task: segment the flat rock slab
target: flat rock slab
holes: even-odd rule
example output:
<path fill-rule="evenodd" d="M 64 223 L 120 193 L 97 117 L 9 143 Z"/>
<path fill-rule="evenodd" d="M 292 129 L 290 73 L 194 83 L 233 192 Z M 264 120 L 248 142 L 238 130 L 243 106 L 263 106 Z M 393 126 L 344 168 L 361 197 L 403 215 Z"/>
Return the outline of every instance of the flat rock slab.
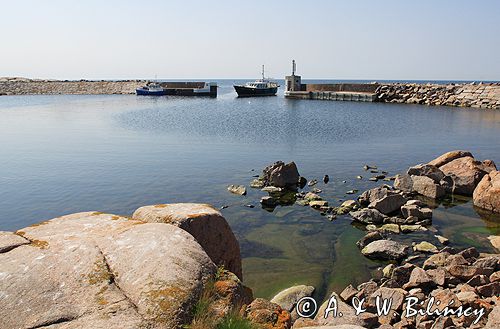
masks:
<path fill-rule="evenodd" d="M 168 223 L 179 227 L 192 235 L 203 248 L 214 263 L 221 266 L 235 274 L 242 280 L 242 268 L 239 244 L 230 227 L 225 219 L 218 210 L 207 204 L 183 203 L 175 204 L 162 204 L 140 207 L 134 212 L 132 217 L 139 220 L 150 223 Z"/>
<path fill-rule="evenodd" d="M 31 242 L 23 237 L 12 232 L 0 231 L 0 253 L 3 253 L 11 250 L 22 245 L 28 244 Z"/>
<path fill-rule="evenodd" d="M 206 282 L 215 272 L 215 266 L 203 249 L 190 234 L 173 225 L 143 222 L 114 215 L 95 212 L 85 212 L 61 217 L 19 230 L 17 234 L 25 237 L 30 243 L 0 254 L 0 328 L 29 328 L 50 326 L 54 325 L 58 328 L 173 328 L 189 323 L 192 310 Z"/>

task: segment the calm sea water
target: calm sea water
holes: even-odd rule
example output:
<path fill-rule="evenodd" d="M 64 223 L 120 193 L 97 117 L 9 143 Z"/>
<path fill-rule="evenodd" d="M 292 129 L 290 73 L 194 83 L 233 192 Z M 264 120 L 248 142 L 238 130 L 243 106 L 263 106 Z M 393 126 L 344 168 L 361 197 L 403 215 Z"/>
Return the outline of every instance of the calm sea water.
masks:
<path fill-rule="evenodd" d="M 261 209 L 258 202 L 263 192 L 251 189 L 246 197 L 231 195 L 226 190 L 227 184 L 246 184 L 268 164 L 278 160 L 296 162 L 302 176 L 320 179 L 327 173 L 330 177 L 330 184 L 318 184 L 324 198 L 334 206 L 351 197 L 344 193 L 352 189 L 367 189 L 381 184 L 356 179 L 356 175 L 370 176 L 362 168 L 365 163 L 375 164 L 394 175 L 411 165 L 428 161 L 444 152 L 455 149 L 469 149 L 479 160 L 488 158 L 500 163 L 500 111 L 369 103 L 287 100 L 280 96 L 268 98 L 238 99 L 230 86 L 233 81 L 221 81 L 218 99 L 169 97 L 161 98 L 138 97 L 131 95 L 101 96 L 0 96 L 0 230 L 15 230 L 43 220 L 74 212 L 94 210 L 129 215 L 139 206 L 160 203 L 185 202 L 205 202 L 217 206 L 230 205 L 223 212 L 239 239 L 243 254 L 245 283 L 252 288 L 257 296 L 270 297 L 276 292 L 293 284 L 311 284 L 318 288 L 318 296 L 364 280 L 381 264 L 364 258 L 354 244 L 364 233 L 343 216 L 331 223 L 311 208 L 298 206 L 280 207 L 271 212 Z M 483 251 L 492 251 L 486 239 L 489 234 L 500 234 L 498 218 L 477 215 L 468 198 L 454 198 L 435 206 L 434 226 L 456 246 L 475 245 Z M 436 242 L 432 234 L 428 232 L 403 236 L 406 242 L 426 240 Z"/>

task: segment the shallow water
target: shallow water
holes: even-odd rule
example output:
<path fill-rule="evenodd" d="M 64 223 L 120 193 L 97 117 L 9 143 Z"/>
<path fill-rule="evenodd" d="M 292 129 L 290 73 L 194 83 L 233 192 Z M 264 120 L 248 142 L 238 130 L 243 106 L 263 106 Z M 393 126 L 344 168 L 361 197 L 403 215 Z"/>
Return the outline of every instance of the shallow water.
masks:
<path fill-rule="evenodd" d="M 129 215 L 140 205 L 177 202 L 206 202 L 216 206 L 229 205 L 223 212 L 239 239 L 244 259 L 244 282 L 253 289 L 256 296 L 270 297 L 279 290 L 294 284 L 311 284 L 318 288 L 318 296 L 364 280 L 381 264 L 364 258 L 353 243 L 364 234 L 342 215 L 332 223 L 311 208 L 298 206 L 280 207 L 271 212 L 261 209 L 258 202 L 263 192 L 251 189 L 245 198 L 226 192 L 227 184 L 247 184 L 264 166 L 277 160 L 295 161 L 302 176 L 320 180 L 327 173 L 330 177 L 330 184 L 319 183 L 317 187 L 323 190 L 323 196 L 332 206 L 354 197 L 344 193 L 352 189 L 364 190 L 381 184 L 367 181 L 370 175 L 361 168 L 366 162 L 395 174 L 414 164 L 427 161 L 451 149 L 468 149 L 479 159 L 488 158 L 500 163 L 500 111 L 369 103 L 287 100 L 281 97 L 237 99 L 228 81 L 222 81 L 218 99 L 196 98 L 152 98 L 123 95 L 105 96 L 0 96 L 0 230 L 14 230 L 47 219 L 74 212 L 93 210 Z M 489 234 L 500 234 L 499 218 L 480 217 L 472 207 L 470 199 L 458 197 L 435 206 L 434 226 L 456 246 L 474 245 L 486 252 L 492 251 L 486 239 Z M 408 241 L 425 239 L 436 242 L 431 231 L 397 237 Z M 356 175 L 363 175 L 365 179 L 357 180 Z"/>

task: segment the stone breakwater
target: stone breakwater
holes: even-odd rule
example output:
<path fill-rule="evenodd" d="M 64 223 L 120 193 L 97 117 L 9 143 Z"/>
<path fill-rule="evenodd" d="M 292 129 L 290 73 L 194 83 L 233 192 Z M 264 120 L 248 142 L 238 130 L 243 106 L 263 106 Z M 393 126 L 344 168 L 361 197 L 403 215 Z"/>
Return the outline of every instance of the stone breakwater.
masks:
<path fill-rule="evenodd" d="M 394 84 L 386 84 L 379 86 L 376 90 L 376 101 L 380 102 L 395 103 L 420 104 L 429 105 L 467 107 L 491 109 L 500 109 L 500 83 L 481 83 L 477 84 L 473 83 L 467 84 L 435 84 L 398 83 Z"/>
<path fill-rule="evenodd" d="M 96 94 L 134 94 L 136 89 L 148 83 L 144 80 L 96 81 L 82 80 L 77 81 L 45 80 L 18 78 L 0 78 L 0 95 L 40 95 L 63 94 L 89 95 Z"/>

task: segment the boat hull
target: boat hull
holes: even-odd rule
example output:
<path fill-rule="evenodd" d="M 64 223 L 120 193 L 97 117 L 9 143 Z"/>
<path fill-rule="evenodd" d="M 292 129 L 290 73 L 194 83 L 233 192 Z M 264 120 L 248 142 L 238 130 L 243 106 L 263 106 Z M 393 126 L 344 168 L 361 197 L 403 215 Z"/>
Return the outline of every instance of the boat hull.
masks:
<path fill-rule="evenodd" d="M 249 97 L 270 96 L 275 96 L 277 92 L 278 88 L 279 87 L 267 88 L 250 88 L 243 86 L 234 85 L 234 88 L 238 95 L 238 97 Z"/>
<path fill-rule="evenodd" d="M 167 94 L 165 90 L 157 90 L 153 91 L 141 88 L 137 88 L 139 89 L 136 89 L 136 94 L 139 96 L 163 96 Z"/>

